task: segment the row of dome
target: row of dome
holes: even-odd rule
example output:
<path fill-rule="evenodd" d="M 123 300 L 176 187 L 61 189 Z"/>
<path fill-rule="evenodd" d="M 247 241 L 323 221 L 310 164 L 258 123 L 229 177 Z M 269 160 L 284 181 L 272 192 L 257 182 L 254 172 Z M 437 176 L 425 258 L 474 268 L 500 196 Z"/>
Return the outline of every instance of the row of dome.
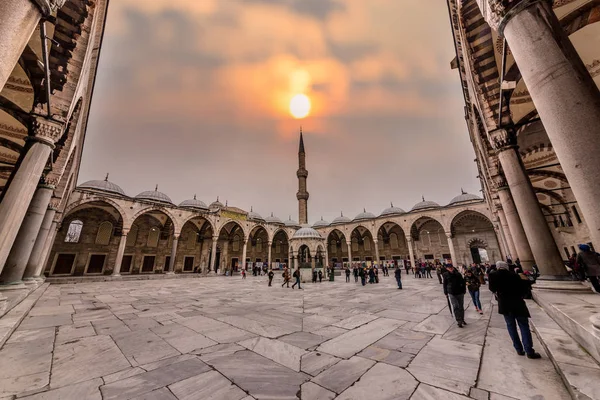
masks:
<path fill-rule="evenodd" d="M 105 180 L 93 180 L 85 182 L 77 187 L 81 189 L 87 189 L 125 196 L 125 192 L 117 185 L 108 181 L 108 174 Z M 363 209 L 363 212 L 359 214 L 352 220 L 342 214 L 330 223 L 322 218 L 311 226 L 317 228 L 333 225 L 378 218 L 373 214 Z M 194 195 L 193 199 L 186 200 L 179 204 L 179 207 L 189 208 L 207 211 L 216 211 L 227 206 L 220 202 L 218 198 L 208 206 Z M 173 201 L 165 194 L 158 190 L 158 184 L 154 191 L 145 191 L 135 196 L 136 199 L 174 205 Z M 284 222 L 272 214 L 265 218 L 252 210 L 248 213 L 248 219 L 276 224 L 281 224 L 290 227 L 296 227 L 301 226 L 295 221 L 290 218 Z M 461 194 L 453 198 L 448 205 L 449 206 L 483 200 L 479 197 L 465 192 L 461 189 Z M 426 201 L 423 197 L 421 202 L 417 203 L 410 211 L 434 209 L 443 207 L 437 203 L 432 201 Z M 392 205 L 381 212 L 380 216 L 389 216 L 405 214 L 404 210 L 391 204 Z"/>

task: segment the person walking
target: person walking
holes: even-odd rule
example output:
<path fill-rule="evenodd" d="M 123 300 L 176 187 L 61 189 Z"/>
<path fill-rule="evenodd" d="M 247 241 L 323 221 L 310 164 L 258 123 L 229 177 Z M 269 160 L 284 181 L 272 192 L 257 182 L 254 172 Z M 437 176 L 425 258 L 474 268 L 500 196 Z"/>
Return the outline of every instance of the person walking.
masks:
<path fill-rule="evenodd" d="M 398 285 L 398 289 L 402 289 L 401 274 L 401 270 L 400 268 L 396 268 L 394 274 L 395 272 L 395 277 Z"/>
<path fill-rule="evenodd" d="M 426 277 L 429 278 L 433 278 L 431 273 L 432 265 L 431 263 L 428 263 L 426 267 Z"/>
<path fill-rule="evenodd" d="M 292 286 L 292 290 L 297 284 L 299 289 L 302 289 L 300 283 L 300 274 L 299 269 L 296 269 L 293 274 L 294 279 L 295 277 L 295 282 Z"/>
<path fill-rule="evenodd" d="M 272 269 L 270 269 L 268 273 L 268 286 L 270 287 L 272 286 L 273 276 L 274 278 L 274 273 Z"/>
<path fill-rule="evenodd" d="M 359 271 L 357 267 L 355 265 L 353 268 L 353 274 L 355 279 L 355 283 L 357 283 L 359 278 Z"/>
<path fill-rule="evenodd" d="M 319 283 L 321 283 L 322 282 L 323 274 L 322 270 L 320 270 L 318 271 L 318 275 Z"/>
<path fill-rule="evenodd" d="M 362 286 L 365 286 L 366 284 L 366 275 L 367 273 L 365 269 L 361 267 L 359 271 L 359 274 L 361 281 Z"/>
<path fill-rule="evenodd" d="M 475 275 L 471 269 L 468 269 L 465 278 L 466 284 L 474 306 L 477 312 L 483 314 L 482 308 L 480 300 L 480 288 L 481 284 L 479 278 Z"/>
<path fill-rule="evenodd" d="M 312 271 L 312 283 L 316 283 L 317 281 L 317 279 L 318 273 L 316 269 Z"/>
<path fill-rule="evenodd" d="M 452 265 L 448 265 L 447 270 L 443 277 L 443 287 L 444 293 L 449 299 L 452 306 L 453 314 L 459 328 L 462 328 L 466 323 L 464 320 L 464 295 L 466 292 L 466 285 L 463 276 Z"/>
<path fill-rule="evenodd" d="M 439 281 L 439 284 L 441 284 L 443 283 L 442 278 L 443 271 L 442 270 L 443 266 L 440 264 L 438 264 L 436 268 L 436 275 Z"/>
<path fill-rule="evenodd" d="M 409 261 L 405 261 L 404 264 L 405 262 L 404 268 L 405 266 L 405 270 L 407 277 L 409 274 L 410 269 L 409 262 Z"/>
<path fill-rule="evenodd" d="M 286 265 L 283 273 L 283 277 L 284 281 L 282 285 L 282 287 L 287 284 L 288 289 L 289 287 L 290 277 L 289 270 Z"/>
<path fill-rule="evenodd" d="M 530 314 L 526 304 L 523 298 L 527 290 L 527 286 L 532 284 L 530 281 L 521 279 L 518 275 L 510 271 L 508 263 L 501 261 L 496 262 L 497 271 L 492 272 L 489 276 L 489 289 L 496 295 L 498 302 L 498 313 L 503 315 L 506 323 L 507 329 L 512 341 L 517 354 L 522 356 L 526 355 L 531 359 L 537 359 L 542 358 L 540 354 L 534 351 L 532 337 L 529 325 Z M 521 333 L 521 339 L 517 331 L 517 324 Z"/>
<path fill-rule="evenodd" d="M 589 245 L 585 244 L 581 244 L 577 247 L 579 247 L 580 251 L 577 256 L 577 263 L 579 266 L 587 276 L 591 283 L 595 292 L 600 294 L 600 284 L 599 280 L 600 272 L 600 259 L 597 253 L 592 251 Z"/>
<path fill-rule="evenodd" d="M 245 269 L 242 269 L 242 279 L 246 279 L 246 273 Z"/>
<path fill-rule="evenodd" d="M 345 269 L 346 282 L 348 282 L 346 283 L 350 282 L 350 274 L 351 272 L 349 268 L 347 266 Z"/>

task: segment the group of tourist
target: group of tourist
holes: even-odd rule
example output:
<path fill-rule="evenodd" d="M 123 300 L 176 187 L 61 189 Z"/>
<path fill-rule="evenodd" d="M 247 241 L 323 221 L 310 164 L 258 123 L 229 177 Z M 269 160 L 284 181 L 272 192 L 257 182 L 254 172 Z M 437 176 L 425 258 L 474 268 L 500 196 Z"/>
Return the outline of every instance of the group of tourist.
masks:
<path fill-rule="evenodd" d="M 574 278 L 582 281 L 589 280 L 595 292 L 600 294 L 600 256 L 587 244 L 579 244 L 579 250 L 580 250 L 578 254 L 573 254 L 569 259 L 569 267 Z"/>

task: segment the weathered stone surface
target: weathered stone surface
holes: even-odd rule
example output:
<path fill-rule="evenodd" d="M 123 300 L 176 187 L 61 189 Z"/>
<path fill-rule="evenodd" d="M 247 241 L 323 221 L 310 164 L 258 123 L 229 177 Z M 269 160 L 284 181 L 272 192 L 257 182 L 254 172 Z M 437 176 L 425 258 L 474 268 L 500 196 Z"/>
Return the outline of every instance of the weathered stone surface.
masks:
<path fill-rule="evenodd" d="M 316 346 L 327 340 L 327 338 L 307 332 L 296 332 L 279 338 L 279 340 L 290 344 L 303 349 L 308 349 Z"/>
<path fill-rule="evenodd" d="M 307 382 L 301 385 L 301 398 L 304 400 L 333 400 L 336 395 L 332 392 L 322 387 L 311 382 Z"/>
<path fill-rule="evenodd" d="M 150 329 L 177 350 L 182 353 L 187 353 L 197 349 L 200 349 L 212 346 L 218 343 L 188 328 L 175 323 L 164 326 Z"/>
<path fill-rule="evenodd" d="M 149 330 L 140 330 L 142 331 L 128 332 L 113 335 L 114 341 L 133 366 L 147 363 L 180 354 L 179 352 L 155 334 Z"/>
<path fill-rule="evenodd" d="M 413 400 L 438 400 L 442 399 L 447 400 L 469 400 L 469 398 L 465 396 L 442 389 L 428 385 L 424 384 L 420 384 L 416 391 L 410 399 Z"/>
<path fill-rule="evenodd" d="M 336 357 L 323 353 L 314 351 L 303 355 L 301 361 L 301 371 L 309 374 L 315 376 L 324 370 L 328 368 L 339 361 L 341 360 Z"/>
<path fill-rule="evenodd" d="M 337 399 L 342 400 L 364 399 L 375 400 L 402 400 L 409 399 L 412 394 L 419 383 L 407 372 L 403 369 L 382 363 L 378 363 L 361 377 L 359 381 L 342 393 Z"/>
<path fill-rule="evenodd" d="M 353 357 L 348 360 L 342 360 L 313 378 L 312 381 L 338 394 L 342 392 L 351 385 L 365 373 L 370 368 L 375 364 L 375 362 L 361 357 Z"/>
<path fill-rule="evenodd" d="M 169 388 L 179 400 L 192 400 L 196 399 L 211 400 L 239 400 L 245 397 L 246 393 L 229 381 L 216 371 L 211 371 L 198 375 L 194 376 L 169 386 Z"/>
<path fill-rule="evenodd" d="M 289 368 L 294 371 L 299 372 L 300 370 L 300 361 L 302 356 L 307 353 L 307 351 L 281 341 L 259 337 L 239 342 L 238 344 L 277 363 Z"/>
<path fill-rule="evenodd" d="M 97 378 L 72 385 L 65 386 L 60 388 L 51 390 L 30 396 L 24 398 L 28 400 L 60 400 L 75 399 L 98 400 L 102 400 L 101 392 L 99 388 L 103 383 L 102 379 Z"/>

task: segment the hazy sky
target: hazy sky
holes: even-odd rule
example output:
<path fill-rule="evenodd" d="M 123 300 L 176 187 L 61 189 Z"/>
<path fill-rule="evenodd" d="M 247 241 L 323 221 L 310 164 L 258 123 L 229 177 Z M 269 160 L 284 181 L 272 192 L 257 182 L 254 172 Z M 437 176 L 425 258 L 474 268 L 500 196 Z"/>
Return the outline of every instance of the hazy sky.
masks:
<path fill-rule="evenodd" d="M 463 115 L 463 102 L 457 71 L 449 68 L 454 51 L 445 0 L 111 0 L 79 180 L 102 179 L 106 173 L 131 196 L 157 185 L 177 203 L 196 195 L 208 204 L 217 197 L 234 206 L 286 219 L 290 214 L 297 220 L 296 179 L 299 126 L 304 129 L 307 158 L 310 221 L 334 218 L 341 212 L 352 218 L 364 208 L 378 215 L 391 201 L 408 211 L 422 196 L 446 205 L 461 189 L 480 195 L 475 162 Z M 310 116 L 302 120 L 293 119 L 288 110 L 291 97 L 297 93 L 305 93 L 313 102 Z"/>

